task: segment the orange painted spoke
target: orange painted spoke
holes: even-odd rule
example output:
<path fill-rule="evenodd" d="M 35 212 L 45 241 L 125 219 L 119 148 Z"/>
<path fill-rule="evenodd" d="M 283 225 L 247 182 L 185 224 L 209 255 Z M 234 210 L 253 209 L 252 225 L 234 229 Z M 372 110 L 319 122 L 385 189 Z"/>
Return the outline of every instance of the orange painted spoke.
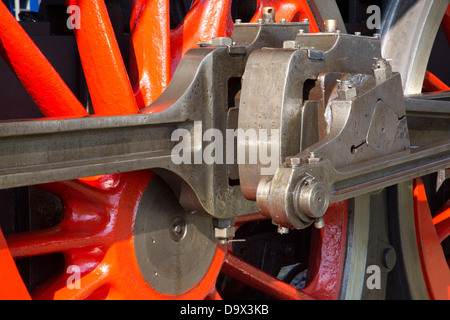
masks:
<path fill-rule="evenodd" d="M 425 91 L 431 92 L 436 91 L 449 91 L 450 87 L 448 86 L 437 77 L 435 75 L 428 71 L 426 71 L 423 87 Z"/>
<path fill-rule="evenodd" d="M 450 236 L 450 199 L 443 207 L 440 211 L 433 219 L 433 224 L 434 224 L 440 241 L 443 242 L 446 238 Z"/>
<path fill-rule="evenodd" d="M 66 0 L 67 5 L 78 5 L 80 9 L 80 29 L 74 29 L 82 63 L 94 110 L 97 115 L 118 115 L 135 113 L 138 109 L 127 73 L 108 13 L 107 8 L 103 0 Z"/>
<path fill-rule="evenodd" d="M 24 284 L 18 271 L 15 263 L 8 247 L 2 232 L 0 229 L 0 294 L 0 299 L 2 300 L 15 299 L 13 300 L 24 299 L 30 299 L 30 296 Z"/>
<path fill-rule="evenodd" d="M 130 75 L 131 81 L 139 108 L 142 109 L 152 103 L 162 93 L 169 83 L 171 76 L 170 53 L 170 28 L 168 16 L 169 14 L 169 0 L 134 0 L 132 6 L 132 13 L 130 25 L 131 34 L 130 63 Z"/>
<path fill-rule="evenodd" d="M 30 96 L 45 116 L 53 117 L 76 116 L 84 116 L 88 113 L 64 82 L 56 71 L 7 9 L 4 4 L 0 2 L 0 53 L 10 67 L 15 73 Z"/>
<path fill-rule="evenodd" d="M 223 266 L 222 271 L 225 274 L 254 288 L 275 298 L 285 300 L 313 300 L 314 298 L 290 285 L 277 279 L 255 267 L 231 254 L 232 253 L 228 253 Z"/>
<path fill-rule="evenodd" d="M 104 265 L 100 263 L 92 270 L 81 275 L 79 279 L 79 285 L 78 287 L 76 281 L 70 278 L 74 273 L 69 270 L 65 270 L 58 278 L 39 287 L 32 293 L 32 298 L 40 300 L 54 299 L 57 300 L 80 300 L 88 298 L 103 287 L 108 285 L 109 281 L 109 272 L 110 266 Z M 89 256 L 89 254 L 85 254 L 85 255 Z M 77 266 L 76 262 L 74 265 Z"/>
<path fill-rule="evenodd" d="M 208 42 L 214 37 L 223 37 L 230 36 L 234 28 L 234 24 L 231 17 L 231 0 L 196 0 L 181 25 L 171 32 L 171 54 L 172 74 L 182 57 L 187 51 L 197 46 L 197 42 Z"/>
<path fill-rule="evenodd" d="M 434 225 L 432 221 L 424 186 L 421 179 L 417 179 L 414 191 L 414 204 L 416 228 L 418 232 L 419 247 L 421 251 L 421 261 L 427 287 L 429 291 L 430 298 L 435 299 L 450 299 L 449 285 L 450 283 L 450 272 Z"/>
<path fill-rule="evenodd" d="M 448 219 L 450 220 L 450 200 L 444 204 L 438 213 L 433 219 L 433 224 L 436 225 L 441 222 Z"/>

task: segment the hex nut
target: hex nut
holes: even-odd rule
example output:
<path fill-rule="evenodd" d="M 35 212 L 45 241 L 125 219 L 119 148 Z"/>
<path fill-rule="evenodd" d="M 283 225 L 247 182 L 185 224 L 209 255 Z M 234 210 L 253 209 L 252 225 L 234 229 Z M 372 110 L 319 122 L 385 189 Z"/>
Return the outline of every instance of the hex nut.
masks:
<path fill-rule="evenodd" d="M 235 229 L 234 227 L 230 227 L 228 228 L 215 228 L 215 237 L 221 239 L 229 239 L 234 237 L 235 235 Z"/>

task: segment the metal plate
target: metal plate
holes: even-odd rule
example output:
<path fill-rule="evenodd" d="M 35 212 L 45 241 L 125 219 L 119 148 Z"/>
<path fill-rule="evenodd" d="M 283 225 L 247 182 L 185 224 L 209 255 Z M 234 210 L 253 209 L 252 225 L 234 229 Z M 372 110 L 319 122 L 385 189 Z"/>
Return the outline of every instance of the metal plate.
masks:
<path fill-rule="evenodd" d="M 144 194 L 137 211 L 134 235 L 135 252 L 139 268 L 145 280 L 152 288 L 160 293 L 174 295 L 187 291 L 200 281 L 208 270 L 216 249 L 216 242 L 212 222 L 212 218 L 185 211 L 181 206 L 170 188 L 159 178 L 155 176 Z"/>

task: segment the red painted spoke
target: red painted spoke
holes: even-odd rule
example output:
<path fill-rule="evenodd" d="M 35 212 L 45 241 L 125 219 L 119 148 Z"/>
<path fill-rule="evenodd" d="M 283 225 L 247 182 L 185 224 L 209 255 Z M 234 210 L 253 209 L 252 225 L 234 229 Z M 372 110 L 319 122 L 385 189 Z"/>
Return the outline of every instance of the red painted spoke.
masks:
<path fill-rule="evenodd" d="M 221 271 L 227 275 L 252 287 L 275 298 L 285 300 L 313 300 L 314 298 L 290 285 L 277 279 L 242 260 L 230 253 L 228 253 Z"/>
<path fill-rule="evenodd" d="M 435 226 L 437 234 L 439 238 L 440 242 L 443 242 L 446 238 L 450 236 L 450 201 L 447 201 L 447 202 L 437 215 L 433 218 L 433 223 Z"/>
<path fill-rule="evenodd" d="M 11 253 L 14 258 L 19 258 L 65 251 L 70 249 L 101 244 L 103 238 L 97 235 L 98 231 L 94 226 L 86 226 L 77 228 L 61 226 L 56 227 L 38 231 L 34 231 L 14 234 L 6 238 Z"/>
<path fill-rule="evenodd" d="M 423 86 L 424 91 L 432 92 L 437 91 L 449 91 L 450 87 L 448 86 L 437 77 L 435 75 L 428 71 L 426 71 Z"/>
<path fill-rule="evenodd" d="M 97 214 L 97 215 L 108 210 L 104 207 L 112 206 L 111 200 L 108 196 L 108 194 L 104 189 L 91 186 L 83 181 L 73 180 L 65 181 L 40 185 L 41 188 L 46 190 L 59 197 L 64 201 L 70 202 L 74 199 L 76 200 L 73 205 L 81 204 L 80 212 L 85 215 L 87 215 L 91 212 Z M 116 180 L 113 184 L 117 184 Z M 76 207 L 71 209 L 77 209 Z"/>
<path fill-rule="evenodd" d="M 414 193 L 414 205 L 416 229 L 418 233 L 418 238 L 421 261 L 425 280 L 429 293 L 431 299 L 450 299 L 450 272 L 440 243 L 441 243 L 432 220 L 429 208 L 424 186 L 421 180 L 417 179 L 415 184 Z"/>
<path fill-rule="evenodd" d="M 59 75 L 11 14 L 2 2 L 0 5 L 0 53 L 10 67 L 15 73 L 30 96 L 45 116 L 55 117 L 74 116 L 82 116 L 87 115 L 87 112 L 64 82 Z"/>
<path fill-rule="evenodd" d="M 94 110 L 97 115 L 112 115 L 129 114 L 137 112 L 137 106 L 128 76 L 107 10 L 105 3 L 101 0 L 66 0 L 67 5 L 78 5 L 80 9 L 80 29 L 74 29 L 82 63 Z"/>

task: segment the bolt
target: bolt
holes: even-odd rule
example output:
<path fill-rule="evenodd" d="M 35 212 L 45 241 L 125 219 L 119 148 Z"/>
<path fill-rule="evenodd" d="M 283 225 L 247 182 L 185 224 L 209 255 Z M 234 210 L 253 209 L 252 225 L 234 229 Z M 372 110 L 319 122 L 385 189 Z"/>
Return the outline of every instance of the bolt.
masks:
<path fill-rule="evenodd" d="M 282 235 L 290 233 L 289 232 L 289 228 L 280 226 L 278 224 L 277 228 L 277 232 Z"/>
<path fill-rule="evenodd" d="M 308 164 L 316 164 L 320 162 L 321 160 L 321 158 L 317 157 L 316 156 L 314 152 L 310 152 L 309 155 L 310 156 L 306 159 L 305 159 Z"/>
<path fill-rule="evenodd" d="M 342 100 L 348 100 L 353 98 L 357 96 L 357 87 L 354 83 L 354 82 L 348 79 L 344 79 L 346 80 L 337 80 L 338 82 L 338 98 Z"/>
<path fill-rule="evenodd" d="M 329 19 L 324 22 L 325 26 L 325 32 L 328 33 L 332 33 L 336 32 L 337 28 L 337 21 L 333 19 Z"/>
<path fill-rule="evenodd" d="M 173 220 L 169 230 L 169 234 L 172 240 L 176 242 L 180 242 L 185 236 L 186 232 L 186 223 L 184 219 L 180 217 L 177 217 L 173 219 Z"/>
<path fill-rule="evenodd" d="M 227 239 L 219 239 L 218 242 L 220 245 L 227 245 L 229 244 L 229 240 Z"/>
<path fill-rule="evenodd" d="M 314 224 L 315 228 L 320 229 L 322 229 L 325 225 L 325 223 L 322 217 L 316 219 L 315 220 Z"/>
<path fill-rule="evenodd" d="M 375 33 L 374 32 L 373 37 L 377 39 L 381 39 L 381 35 L 377 33 Z"/>
<path fill-rule="evenodd" d="M 388 59 L 380 58 L 375 58 L 375 62 L 372 67 L 374 72 L 374 76 L 378 82 L 384 81 L 392 76 L 392 67 L 390 64 Z"/>
<path fill-rule="evenodd" d="M 176 224 L 176 226 L 175 224 L 172 228 L 173 232 L 178 233 L 176 234 L 181 234 L 182 230 L 182 227 L 181 226 Z"/>
<path fill-rule="evenodd" d="M 275 21 L 275 8 L 273 7 L 263 7 L 262 10 L 262 19 L 264 23 L 274 23 Z"/>
<path fill-rule="evenodd" d="M 297 157 L 286 157 L 285 161 L 287 166 L 292 167 L 298 167 L 302 165 L 302 159 Z"/>
<path fill-rule="evenodd" d="M 224 227 L 215 227 L 214 229 L 215 233 L 215 237 L 218 239 L 219 244 L 228 244 L 235 235 L 235 230 L 234 225 L 230 225 L 232 226 Z"/>
<path fill-rule="evenodd" d="M 305 18 L 301 21 L 304 23 L 308 23 L 309 25 L 309 19 Z"/>
<path fill-rule="evenodd" d="M 357 36 L 361 36 L 361 32 L 355 32 L 354 34 Z"/>
<path fill-rule="evenodd" d="M 287 20 L 285 18 L 281 18 L 283 19 L 280 19 L 280 23 L 287 23 Z"/>
<path fill-rule="evenodd" d="M 258 24 L 263 24 L 264 23 L 263 19 L 259 19 L 257 20 Z"/>
<path fill-rule="evenodd" d="M 241 19 L 235 19 L 235 24 L 239 24 L 243 22 L 242 21 Z"/>

